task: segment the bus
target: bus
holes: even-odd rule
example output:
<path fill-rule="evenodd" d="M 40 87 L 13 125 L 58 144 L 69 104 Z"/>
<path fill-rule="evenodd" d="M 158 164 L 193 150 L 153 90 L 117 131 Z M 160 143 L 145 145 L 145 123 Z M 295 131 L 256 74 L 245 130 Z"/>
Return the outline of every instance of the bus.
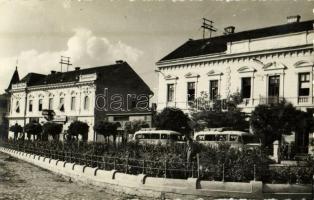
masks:
<path fill-rule="evenodd" d="M 145 143 L 150 144 L 161 144 L 163 145 L 175 142 L 176 143 L 184 143 L 185 141 L 184 135 L 180 133 L 175 131 L 167 130 L 163 130 L 145 129 L 136 132 L 133 137 L 133 140 L 143 144 Z"/>
<path fill-rule="evenodd" d="M 198 132 L 194 134 L 194 140 L 200 143 L 214 147 L 218 147 L 219 144 L 229 144 L 233 148 L 242 148 L 243 146 L 252 147 L 259 147 L 261 146 L 261 142 L 259 138 L 252 134 L 247 132 L 239 131 L 215 131 L 210 130 L 212 131 L 204 131 Z"/>

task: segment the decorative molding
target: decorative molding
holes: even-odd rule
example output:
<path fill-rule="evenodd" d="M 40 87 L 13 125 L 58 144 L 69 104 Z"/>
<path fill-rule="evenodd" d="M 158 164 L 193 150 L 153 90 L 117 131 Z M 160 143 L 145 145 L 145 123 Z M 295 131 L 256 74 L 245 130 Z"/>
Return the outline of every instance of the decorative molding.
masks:
<path fill-rule="evenodd" d="M 237 71 L 240 73 L 244 73 L 254 72 L 258 71 L 254 68 L 249 66 L 242 66 L 244 67 L 240 67 Z"/>
<path fill-rule="evenodd" d="M 59 95 L 60 97 L 64 97 L 65 95 L 65 93 L 64 92 L 60 92 Z"/>
<path fill-rule="evenodd" d="M 218 71 L 212 70 L 211 70 L 206 74 L 209 76 L 222 76 L 223 74 L 223 73 Z"/>
<path fill-rule="evenodd" d="M 263 71 L 278 70 L 283 70 L 287 69 L 287 66 L 282 63 L 275 62 L 271 62 L 266 64 L 265 64 L 263 68 L 265 70 Z"/>
<path fill-rule="evenodd" d="M 189 72 L 183 76 L 185 76 L 185 78 L 199 78 L 200 76 L 200 75 L 195 73 Z"/>
<path fill-rule="evenodd" d="M 170 75 L 166 75 L 165 78 L 164 76 L 165 80 L 176 80 L 179 78 L 176 76 L 172 75 L 168 74 Z"/>
<path fill-rule="evenodd" d="M 310 61 L 302 60 L 298 61 L 293 65 L 295 68 L 311 67 L 313 67 L 314 66 L 314 62 Z"/>

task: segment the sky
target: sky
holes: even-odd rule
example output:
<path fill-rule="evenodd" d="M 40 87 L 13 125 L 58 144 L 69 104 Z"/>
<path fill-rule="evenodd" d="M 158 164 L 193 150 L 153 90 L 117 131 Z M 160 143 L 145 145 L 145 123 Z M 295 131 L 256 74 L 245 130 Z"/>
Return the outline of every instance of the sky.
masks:
<path fill-rule="evenodd" d="M 32 72 L 47 74 L 52 70 L 60 71 L 60 56 L 70 56 L 73 67 L 79 67 L 84 68 L 112 64 L 117 60 L 126 60 L 151 88 L 153 92 L 157 95 L 157 82 L 158 74 L 154 71 L 156 67 L 155 63 L 185 42 L 190 38 L 197 39 L 202 37 L 201 23 L 203 17 L 214 21 L 214 25 L 218 30 L 214 35 L 221 35 L 224 27 L 232 25 L 236 27 L 236 32 L 286 23 L 286 16 L 301 14 L 301 21 L 314 19 L 314 0 L 284 0 L 280 1 L 260 0 L 240 0 L 234 1 L 222 0 L 218 1 L 194 0 L 113 0 L 109 1 L 103 0 L 0 0 L 0 94 L 7 86 L 17 65 L 20 77 L 24 77 L 27 73 Z"/>

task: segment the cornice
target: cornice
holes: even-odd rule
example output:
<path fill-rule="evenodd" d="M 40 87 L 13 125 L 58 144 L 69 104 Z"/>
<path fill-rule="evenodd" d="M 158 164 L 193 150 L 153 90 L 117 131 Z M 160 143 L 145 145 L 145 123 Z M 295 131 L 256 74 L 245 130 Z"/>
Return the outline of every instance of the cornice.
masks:
<path fill-rule="evenodd" d="M 11 93 L 18 92 L 22 92 L 27 90 L 28 91 L 33 91 L 42 90 L 42 91 L 46 90 L 55 89 L 68 88 L 82 86 L 89 85 L 93 85 L 96 83 L 93 81 L 86 81 L 82 82 L 69 82 L 65 83 L 51 84 L 46 85 L 30 86 L 23 89 L 10 90 Z"/>
<path fill-rule="evenodd" d="M 313 52 L 313 44 L 308 44 L 304 45 L 296 46 L 292 47 L 288 47 L 273 49 L 246 52 L 229 54 L 225 52 L 220 53 L 216 54 L 209 54 L 197 56 L 170 60 L 158 62 L 156 64 L 159 69 L 166 67 L 170 67 L 180 65 L 191 64 L 207 62 L 213 62 L 225 60 L 236 59 L 240 59 L 250 57 L 255 58 L 253 57 L 275 54 L 284 53 L 288 53 L 300 51 L 308 51 L 312 50 Z"/>

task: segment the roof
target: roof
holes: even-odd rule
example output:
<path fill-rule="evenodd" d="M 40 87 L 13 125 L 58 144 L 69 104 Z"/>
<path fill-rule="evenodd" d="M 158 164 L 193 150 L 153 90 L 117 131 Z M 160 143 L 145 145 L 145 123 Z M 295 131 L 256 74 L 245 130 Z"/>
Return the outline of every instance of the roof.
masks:
<path fill-rule="evenodd" d="M 215 134 L 222 135 L 231 135 L 229 134 L 236 135 L 254 135 L 248 132 L 238 131 L 233 130 L 235 131 L 202 131 L 195 133 L 195 135 L 199 135 L 203 134 L 208 135 L 217 135 Z"/>
<path fill-rule="evenodd" d="M 251 30 L 244 31 L 236 33 L 230 34 L 204 39 L 193 40 L 191 39 L 182 45 L 160 60 L 159 62 L 163 61 L 176 59 L 188 57 L 204 55 L 209 54 L 219 53 L 223 52 L 227 50 L 227 43 L 237 41 L 260 38 L 286 34 L 300 32 L 304 31 L 313 30 L 313 26 L 314 20 L 310 20 L 308 21 L 291 23 L 269 27 Z"/>
<path fill-rule="evenodd" d="M 169 130 L 140 130 L 138 131 L 134 134 L 139 134 L 143 133 L 150 134 L 157 134 L 155 133 L 162 134 L 176 134 L 183 135 L 180 133 L 175 131 Z"/>
<path fill-rule="evenodd" d="M 18 83 L 20 81 L 19 74 L 17 68 L 17 66 L 13 74 L 8 87 L 7 90 L 10 90 L 12 86 L 12 84 Z"/>
<path fill-rule="evenodd" d="M 42 74 L 32 73 L 27 74 L 19 83 L 26 83 L 28 87 L 31 86 L 38 86 L 50 84 L 54 84 L 71 82 L 75 82 L 79 80 L 79 75 L 91 74 L 96 73 L 98 77 L 101 77 L 101 81 L 105 84 L 111 86 L 123 86 L 127 85 L 128 87 L 132 87 L 136 88 L 140 86 L 142 90 L 143 90 L 150 94 L 153 94 L 149 87 L 129 65 L 127 62 L 121 62 L 114 64 L 105 66 L 101 66 L 76 70 L 65 72 L 57 72 L 50 74 L 46 75 Z"/>

